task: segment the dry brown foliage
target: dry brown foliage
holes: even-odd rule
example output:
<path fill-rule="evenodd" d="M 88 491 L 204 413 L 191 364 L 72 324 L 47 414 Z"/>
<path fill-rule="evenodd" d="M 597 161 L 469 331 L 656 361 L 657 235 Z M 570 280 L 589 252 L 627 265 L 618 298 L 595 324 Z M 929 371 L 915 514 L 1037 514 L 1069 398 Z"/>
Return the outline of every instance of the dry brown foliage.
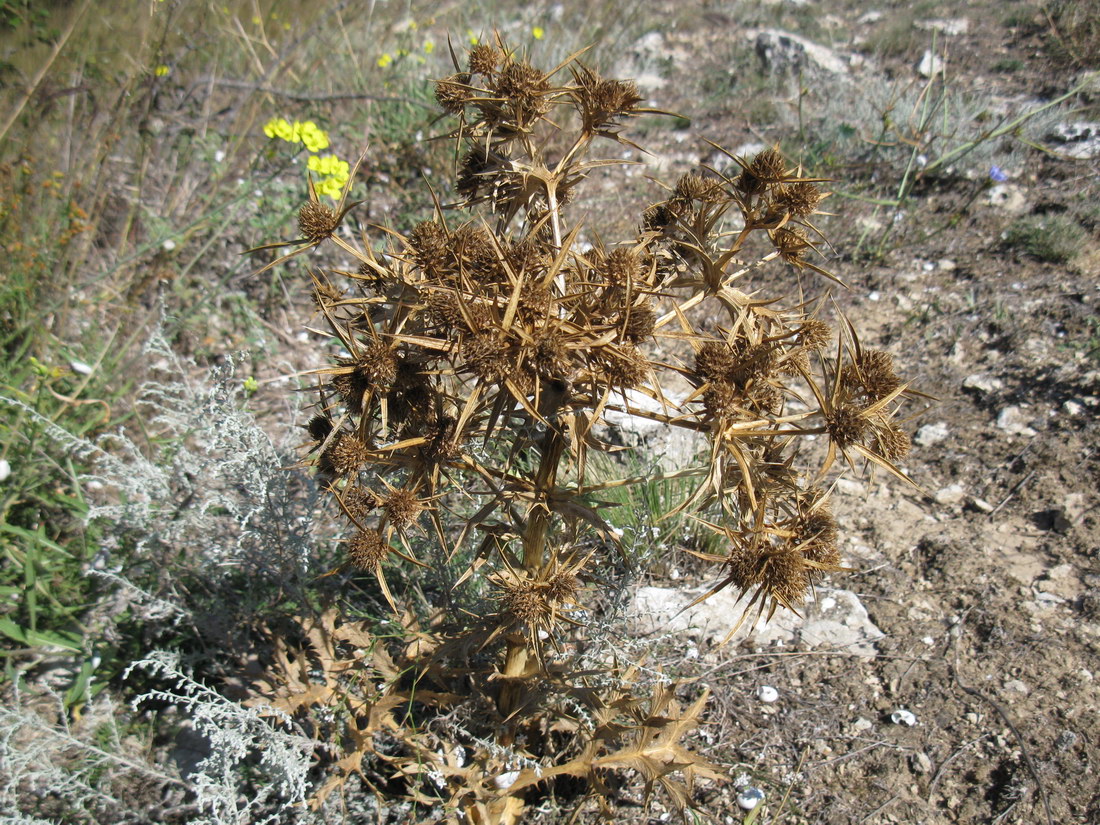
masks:
<path fill-rule="evenodd" d="M 383 795 L 402 794 L 456 822 L 518 822 L 529 797 L 566 774 L 584 780 L 589 798 L 610 814 L 621 774 L 641 775 L 647 795 L 659 786 L 676 807 L 690 806 L 695 777 L 721 778 L 715 768 L 682 744 L 703 713 L 705 694 L 682 708 L 672 686 L 641 679 L 638 668 L 605 658 L 596 669 L 578 670 L 576 653 L 599 602 L 602 563 L 623 550 L 591 494 L 619 482 L 591 484 L 588 451 L 613 449 L 598 437 L 604 414 L 613 410 L 693 430 L 710 441 L 693 492 L 677 508 L 717 535 L 722 552 L 691 551 L 714 567 L 715 586 L 749 592 L 754 615 L 797 607 L 824 572 L 840 569 L 837 532 L 821 479 L 837 460 L 866 460 L 905 480 L 894 463 L 909 447 L 895 416 L 910 391 L 885 353 L 864 350 L 849 323 L 835 333 L 800 301 L 742 291 L 744 277 L 764 266 L 831 277 L 816 261 L 823 239 L 810 219 L 827 195 L 772 148 L 748 159 L 725 153 L 732 173 L 706 167 L 680 178 L 664 200 L 643 210 L 637 235 L 618 242 L 579 243 L 583 225 L 569 220 L 589 172 L 626 161 L 594 155 L 600 144 L 635 147 L 621 129 L 644 110 L 633 82 L 604 79 L 575 55 L 548 73 L 534 67 L 500 40 L 474 47 L 435 88 L 439 103 L 458 123 L 447 137 L 455 143 L 457 202 L 406 233 L 374 229 L 356 244 L 342 224 L 351 207 L 323 208 L 313 191 L 299 218 L 303 236 L 286 259 L 318 244 L 334 244 L 359 262 L 356 271 L 315 273 L 315 299 L 328 331 L 340 340 L 349 356 L 320 370 L 318 415 L 309 423 L 314 465 L 348 525 L 348 563 L 372 575 L 403 624 L 403 639 L 383 639 L 330 613 L 304 623 L 297 654 L 283 648 L 262 693 L 294 716 L 317 719 L 324 708 L 344 720 L 330 735 L 334 769 L 317 802 L 357 772 Z M 495 595 L 495 607 L 475 616 L 442 607 L 425 621 L 391 594 L 386 568 L 420 565 L 412 535 L 437 548 L 432 565 L 470 558 L 453 585 L 479 578 Z M 807 467 L 800 445 L 810 434 L 827 438 L 824 461 Z M 797 295 L 797 279 L 775 272 L 779 287 Z M 656 344 L 681 358 L 669 364 L 653 356 Z M 703 329 L 692 319 L 718 316 L 725 322 Z"/>

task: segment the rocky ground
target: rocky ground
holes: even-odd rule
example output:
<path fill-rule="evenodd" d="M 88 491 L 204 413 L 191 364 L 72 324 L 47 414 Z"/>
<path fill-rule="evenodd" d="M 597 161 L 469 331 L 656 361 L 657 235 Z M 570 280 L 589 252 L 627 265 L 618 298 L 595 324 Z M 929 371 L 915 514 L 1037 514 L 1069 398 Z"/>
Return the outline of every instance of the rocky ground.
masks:
<path fill-rule="evenodd" d="M 695 594 L 656 581 L 634 600 L 643 629 L 675 623 L 689 632 L 705 679 L 717 696 L 711 754 L 745 765 L 739 783 L 763 789 L 770 815 L 817 823 L 1096 822 L 1100 817 L 1097 655 L 1100 642 L 1100 495 L 1100 361 L 1097 336 L 1100 268 L 1094 210 L 1099 152 L 1094 90 L 1074 116 L 1042 126 L 1035 147 L 996 152 L 980 166 L 963 164 L 923 181 L 893 214 L 849 197 L 829 202 L 837 216 L 821 223 L 839 253 L 828 265 L 853 288 L 831 292 L 838 307 L 861 329 L 864 344 L 890 351 L 913 384 L 937 399 L 909 425 L 915 444 L 905 466 L 919 490 L 882 477 L 850 476 L 838 483 L 834 500 L 852 573 L 834 578 L 802 620 L 787 616 L 719 651 L 713 647 L 739 609 L 728 602 L 705 604 L 671 619 Z M 914 34 L 912 47 L 883 57 L 865 49 L 903 9 L 832 8 L 834 4 L 789 4 L 786 23 L 797 24 L 806 5 L 831 11 L 803 41 L 771 26 L 747 26 L 718 11 L 701 14 L 713 26 L 667 33 L 647 45 L 673 55 L 720 53 L 728 39 L 744 38 L 772 82 L 782 86 L 793 66 L 816 99 L 802 110 L 811 129 L 826 86 L 871 88 L 885 77 L 920 88 L 934 75 L 933 56 L 943 56 L 955 88 L 1013 111 L 1027 100 L 1047 99 L 1080 80 L 1080 67 L 1053 61 L 1038 32 L 1009 22 L 989 4 L 935 4 L 924 18 L 908 19 L 915 32 L 939 31 L 937 41 Z M 729 146 L 781 140 L 780 129 L 756 125 L 745 109 L 697 106 L 691 113 Z M 1063 256 L 1020 242 L 1015 226 L 1073 215 L 1083 230 Z M 891 219 L 903 224 L 880 259 L 853 254 L 853 245 Z M 687 143 L 668 147 L 671 165 L 706 162 L 708 153 Z M 735 790 L 716 793 L 736 822 Z M 677 89 L 676 74 L 661 90 Z"/>

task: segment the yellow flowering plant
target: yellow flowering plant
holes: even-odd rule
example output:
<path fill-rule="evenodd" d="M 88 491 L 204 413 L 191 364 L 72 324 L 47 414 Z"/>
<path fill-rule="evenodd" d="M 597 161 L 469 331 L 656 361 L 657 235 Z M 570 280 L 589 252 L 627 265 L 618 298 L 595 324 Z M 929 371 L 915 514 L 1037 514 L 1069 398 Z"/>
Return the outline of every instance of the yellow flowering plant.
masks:
<path fill-rule="evenodd" d="M 322 155 L 318 154 L 330 146 L 329 134 L 312 121 L 289 121 L 284 118 L 272 118 L 263 127 L 264 134 L 270 139 L 277 139 L 293 144 L 301 144 L 310 154 L 306 167 L 320 177 L 314 188 L 317 193 L 338 200 L 349 178 L 350 170 L 349 164 L 333 154 Z"/>

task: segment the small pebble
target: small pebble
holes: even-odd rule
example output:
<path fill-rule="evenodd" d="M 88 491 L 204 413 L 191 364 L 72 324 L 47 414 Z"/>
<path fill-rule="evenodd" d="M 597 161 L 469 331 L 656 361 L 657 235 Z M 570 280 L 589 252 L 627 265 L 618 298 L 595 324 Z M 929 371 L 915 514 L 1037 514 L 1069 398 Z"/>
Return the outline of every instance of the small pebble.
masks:
<path fill-rule="evenodd" d="M 9 462 L 5 459 L 0 459 L 0 482 L 6 481 L 11 476 L 11 467 Z"/>
<path fill-rule="evenodd" d="M 777 701 L 779 697 L 778 691 L 775 687 L 768 685 L 763 685 L 757 688 L 756 694 L 758 699 L 766 703 L 772 703 Z"/>
<path fill-rule="evenodd" d="M 759 788 L 752 786 L 748 786 L 741 791 L 737 797 L 737 803 L 744 811 L 752 811 L 765 797 L 765 793 Z"/>
<path fill-rule="evenodd" d="M 917 718 L 912 712 L 906 709 L 900 709 L 891 713 L 890 718 L 893 723 L 897 725 L 914 726 L 917 724 Z"/>
<path fill-rule="evenodd" d="M 89 365 L 79 360 L 74 360 L 70 362 L 70 368 L 76 373 L 83 375 L 89 375 L 93 372 L 93 368 Z"/>

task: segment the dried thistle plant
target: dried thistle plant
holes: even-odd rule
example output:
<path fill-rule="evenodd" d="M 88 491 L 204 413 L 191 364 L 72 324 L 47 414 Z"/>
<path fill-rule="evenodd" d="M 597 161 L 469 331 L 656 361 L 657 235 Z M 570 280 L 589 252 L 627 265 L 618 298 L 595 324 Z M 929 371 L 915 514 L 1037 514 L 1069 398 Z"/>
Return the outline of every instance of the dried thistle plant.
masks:
<path fill-rule="evenodd" d="M 823 238 L 810 220 L 827 195 L 772 148 L 746 159 L 725 152 L 733 173 L 707 168 L 680 177 L 665 200 L 642 210 L 634 238 L 580 244 L 581 223 L 571 219 L 579 188 L 592 170 L 625 161 L 596 155 L 599 145 L 635 146 L 621 132 L 630 119 L 647 112 L 633 83 L 603 78 L 576 55 L 544 73 L 498 39 L 475 46 L 434 89 L 443 111 L 454 117 L 457 201 L 404 234 L 386 229 L 387 250 L 352 242 L 341 225 L 350 207 L 322 208 L 313 195 L 302 211 L 296 251 L 332 242 L 358 260 L 356 272 L 315 272 L 315 300 L 329 333 L 341 340 L 347 356 L 320 370 L 318 411 L 308 425 L 314 464 L 347 527 L 347 564 L 373 576 L 409 635 L 401 646 L 345 628 L 329 615 L 323 640 L 314 644 L 340 676 L 311 687 L 306 667 L 289 665 L 267 685 L 292 713 L 318 700 L 358 708 L 340 738 L 352 743 L 333 780 L 387 766 L 404 778 L 407 796 L 478 823 L 518 822 L 532 789 L 566 773 L 588 781 L 588 797 L 607 807 L 615 772 L 638 772 L 650 791 L 659 784 L 679 808 L 690 804 L 694 776 L 719 777 L 712 766 L 679 743 L 701 714 L 703 699 L 682 710 L 668 687 L 645 687 L 636 670 L 603 660 L 600 672 L 578 672 L 573 644 L 584 637 L 607 555 L 624 551 L 588 494 L 609 484 L 586 485 L 589 450 L 609 449 L 598 437 L 605 413 L 617 411 L 692 430 L 711 445 L 693 492 L 675 508 L 718 536 L 722 553 L 692 552 L 714 567 L 712 594 L 729 586 L 752 595 L 745 616 L 797 608 L 823 574 L 842 568 L 823 478 L 840 456 L 849 467 L 866 460 L 907 481 L 895 464 L 910 446 L 896 420 L 903 401 L 914 396 L 885 353 L 864 349 L 847 321 L 836 332 L 799 302 L 783 308 L 784 297 L 740 290 L 744 277 L 766 265 L 832 277 L 814 260 Z M 460 557 L 471 561 L 450 586 L 476 580 L 495 595 L 480 615 L 441 607 L 430 619 L 417 619 L 391 594 L 386 569 L 433 565 L 438 571 Z M 810 435 L 826 437 L 828 453 L 814 466 L 801 447 Z M 343 659 L 333 641 L 350 635 L 371 654 Z M 652 355 L 657 341 L 680 358 L 668 364 Z M 412 719 L 406 708 L 415 701 L 429 718 Z M 434 548 L 432 559 L 419 558 L 414 546 Z M 346 289 L 333 287 L 330 274 L 346 278 Z M 696 318 L 724 318 L 704 328 Z"/>

